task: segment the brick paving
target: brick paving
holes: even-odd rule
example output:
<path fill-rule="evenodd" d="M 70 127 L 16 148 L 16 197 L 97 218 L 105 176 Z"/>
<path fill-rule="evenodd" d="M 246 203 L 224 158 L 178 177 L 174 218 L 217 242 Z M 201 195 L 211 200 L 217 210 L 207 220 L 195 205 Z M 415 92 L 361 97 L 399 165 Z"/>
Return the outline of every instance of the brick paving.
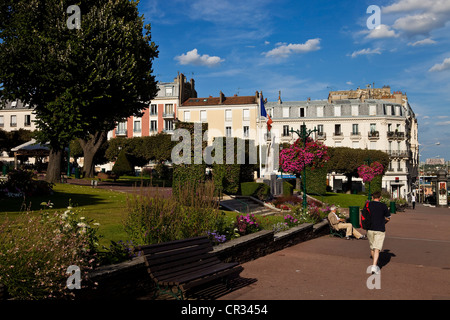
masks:
<path fill-rule="evenodd" d="M 325 236 L 293 246 L 264 257 L 243 264 L 244 270 L 240 277 L 257 280 L 246 286 L 233 291 L 221 297 L 220 300 L 330 300 L 365 299 L 395 300 L 397 299 L 418 300 L 450 299 L 450 208 L 434 208 L 418 205 L 415 210 L 407 210 L 393 215 L 387 226 L 386 238 L 380 260 L 380 289 L 367 289 L 367 280 L 370 276 L 366 271 L 371 262 L 367 240 L 347 240 Z"/>

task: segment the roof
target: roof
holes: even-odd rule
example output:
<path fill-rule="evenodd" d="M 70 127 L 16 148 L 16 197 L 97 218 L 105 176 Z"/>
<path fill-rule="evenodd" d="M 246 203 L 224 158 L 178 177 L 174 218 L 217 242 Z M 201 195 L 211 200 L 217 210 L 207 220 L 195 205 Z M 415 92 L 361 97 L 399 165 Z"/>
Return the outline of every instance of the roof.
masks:
<path fill-rule="evenodd" d="M 239 96 L 227 97 L 223 96 L 223 100 L 221 104 L 220 97 L 198 98 L 191 98 L 185 101 L 182 105 L 183 107 L 188 106 L 200 106 L 223 105 L 232 105 L 253 104 L 257 104 L 256 96 Z"/>

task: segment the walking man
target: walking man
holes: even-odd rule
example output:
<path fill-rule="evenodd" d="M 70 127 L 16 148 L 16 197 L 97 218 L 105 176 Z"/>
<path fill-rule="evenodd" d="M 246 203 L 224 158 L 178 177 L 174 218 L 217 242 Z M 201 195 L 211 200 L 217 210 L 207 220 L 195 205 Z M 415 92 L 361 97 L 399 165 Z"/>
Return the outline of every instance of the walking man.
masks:
<path fill-rule="evenodd" d="M 379 269 L 377 265 L 378 264 L 379 254 L 382 249 L 385 237 L 385 225 L 390 219 L 390 213 L 388 207 L 384 203 L 380 202 L 381 192 L 377 191 L 373 193 L 373 201 L 369 202 L 369 207 L 371 218 L 371 225 L 367 233 L 367 239 L 368 237 L 373 263 L 371 269 L 372 273 L 378 273 Z"/>
<path fill-rule="evenodd" d="M 412 208 L 415 209 L 415 203 L 416 201 L 415 196 L 416 195 L 412 194 L 411 199 L 412 204 Z"/>

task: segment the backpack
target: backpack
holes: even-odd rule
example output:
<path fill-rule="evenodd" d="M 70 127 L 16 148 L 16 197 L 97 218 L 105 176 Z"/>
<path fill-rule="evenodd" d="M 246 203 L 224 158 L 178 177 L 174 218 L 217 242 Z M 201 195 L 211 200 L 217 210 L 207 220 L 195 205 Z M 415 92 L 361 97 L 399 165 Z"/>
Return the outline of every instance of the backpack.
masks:
<path fill-rule="evenodd" d="M 361 212 L 361 223 L 360 221 L 361 228 L 363 228 L 365 230 L 369 230 L 371 227 L 371 216 L 369 206 L 369 201 L 366 201 L 366 202 Z"/>

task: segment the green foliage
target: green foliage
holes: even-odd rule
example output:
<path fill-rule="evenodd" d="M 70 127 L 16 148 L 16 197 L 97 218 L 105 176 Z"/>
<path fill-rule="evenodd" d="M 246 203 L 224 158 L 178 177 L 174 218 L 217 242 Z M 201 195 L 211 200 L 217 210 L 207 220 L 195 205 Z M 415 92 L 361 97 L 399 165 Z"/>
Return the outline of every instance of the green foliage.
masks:
<path fill-rule="evenodd" d="M 150 197 L 144 194 L 131 196 L 128 200 L 127 216 L 124 225 L 126 231 L 134 245 L 152 244 L 205 235 L 210 231 L 217 230 L 217 223 L 221 214 L 217 207 L 217 203 L 214 199 L 214 188 L 211 183 L 206 183 L 197 186 L 197 192 L 192 193 L 189 185 L 186 185 L 180 196 L 184 198 L 184 203 L 180 202 L 177 198 L 169 197 L 163 197 L 158 193 Z"/>
<path fill-rule="evenodd" d="M 123 175 L 134 175 L 134 167 L 131 165 L 125 150 L 122 150 L 119 155 L 112 169 L 113 172 L 120 176 Z"/>
<path fill-rule="evenodd" d="M 13 170 L 8 173 L 8 179 L 5 181 L 0 181 L 0 196 L 7 196 L 13 194 L 19 194 L 25 198 L 31 197 L 33 196 L 48 195 L 52 194 L 52 190 L 53 184 L 42 180 L 38 180 L 34 172 L 30 170 Z"/>
<path fill-rule="evenodd" d="M 250 182 L 243 182 L 245 183 L 241 183 L 241 195 L 246 196 L 251 196 L 263 201 L 268 199 L 267 198 L 269 197 L 270 193 L 270 187 L 264 183 Z"/>
<path fill-rule="evenodd" d="M 5 219 L 0 225 L 0 282 L 6 286 L 9 295 L 20 300 L 55 299 L 73 298 L 74 292 L 67 289 L 66 284 L 67 277 L 66 270 L 71 265 L 77 265 L 82 271 L 82 288 L 87 284 L 87 274 L 95 265 L 95 251 L 94 247 L 97 240 L 95 225 L 71 210 L 67 210 L 62 214 L 57 213 L 51 214 L 46 213 L 41 216 L 27 214 L 21 215 L 13 220 Z"/>
<path fill-rule="evenodd" d="M 308 167 L 306 169 L 306 184 L 307 194 L 325 194 L 326 192 L 327 180 L 327 164 L 325 164 L 324 167 L 318 168 L 313 168 L 315 169 Z"/>
<path fill-rule="evenodd" d="M 283 195 L 286 196 L 292 195 L 293 193 L 294 186 L 290 183 L 285 180 L 283 180 Z"/>

